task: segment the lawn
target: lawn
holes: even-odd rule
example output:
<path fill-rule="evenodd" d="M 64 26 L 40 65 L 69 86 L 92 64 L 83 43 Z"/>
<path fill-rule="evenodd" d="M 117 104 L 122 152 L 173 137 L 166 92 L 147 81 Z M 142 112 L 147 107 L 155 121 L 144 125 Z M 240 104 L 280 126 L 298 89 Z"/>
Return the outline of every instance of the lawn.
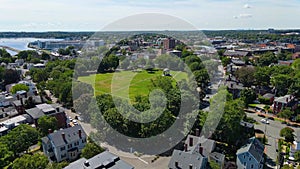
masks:
<path fill-rule="evenodd" d="M 151 79 L 154 79 L 159 76 L 162 76 L 162 71 L 154 71 L 153 73 L 149 73 L 146 71 L 135 72 L 129 71 L 119 71 L 121 72 L 107 73 L 99 74 L 87 76 L 79 77 L 79 81 L 92 85 L 95 90 L 95 95 L 98 95 L 107 93 L 123 98 L 128 99 L 128 92 L 130 99 L 134 99 L 137 95 L 147 96 L 150 92 L 151 88 Z M 173 84 L 175 85 L 177 80 L 178 81 L 185 79 L 187 80 L 187 73 L 181 72 L 171 71 L 172 77 L 167 78 L 173 78 Z"/>

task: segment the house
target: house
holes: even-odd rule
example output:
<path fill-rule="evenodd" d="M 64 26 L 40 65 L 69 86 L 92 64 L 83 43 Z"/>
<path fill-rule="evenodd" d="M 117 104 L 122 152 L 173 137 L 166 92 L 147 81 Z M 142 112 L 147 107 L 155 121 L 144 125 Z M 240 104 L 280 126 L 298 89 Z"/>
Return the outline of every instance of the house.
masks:
<path fill-rule="evenodd" d="M 236 154 L 237 156 L 236 162 L 237 166 L 238 169 L 262 169 L 264 165 L 264 156 L 263 158 L 264 150 L 264 145 L 257 139 L 253 137 L 248 140 L 247 144 L 242 147 L 238 150 Z"/>
<path fill-rule="evenodd" d="M 288 60 L 286 61 L 280 60 L 279 59 L 278 64 L 281 65 L 291 66 L 294 61 L 295 60 Z"/>
<path fill-rule="evenodd" d="M 204 169 L 206 168 L 208 159 L 202 155 L 197 153 L 187 152 L 178 150 L 174 150 L 170 161 L 168 167 L 170 169 Z"/>
<path fill-rule="evenodd" d="M 207 168 L 208 162 L 213 160 L 214 161 L 219 164 L 222 169 L 224 166 L 225 160 L 225 156 L 222 154 L 214 151 L 216 146 L 216 142 L 214 140 L 208 139 L 203 136 L 200 136 L 200 132 L 199 129 L 196 129 L 195 135 L 188 135 L 186 141 L 185 139 L 184 149 L 183 151 L 179 150 L 174 150 L 170 161 L 168 167 L 170 169 L 176 169 L 180 168 L 184 169 L 185 168 L 190 169 L 195 168 L 199 169 L 203 169 Z"/>
<path fill-rule="evenodd" d="M 87 140 L 87 136 L 80 124 L 76 126 L 56 131 L 47 135 L 47 136 L 42 138 L 42 144 L 43 150 L 46 156 L 52 161 L 60 162 L 65 160 L 70 161 L 77 159 L 81 153 L 82 150 L 86 144 Z"/>
<path fill-rule="evenodd" d="M 293 111 L 297 109 L 298 105 L 298 101 L 296 97 L 292 95 L 286 95 L 284 96 L 275 98 L 272 106 L 273 108 L 273 112 L 276 114 L 280 112 L 284 109 L 287 108 L 289 108 Z"/>
<path fill-rule="evenodd" d="M 107 151 L 105 151 L 89 159 L 81 158 L 78 160 L 71 163 L 63 169 L 96 169 L 100 168 L 111 169 L 134 169 L 134 167 L 122 160 L 117 156 Z"/>
<path fill-rule="evenodd" d="M 67 127 L 67 118 L 63 108 L 58 105 L 53 104 L 53 105 L 48 104 L 44 103 L 45 104 L 40 104 L 36 105 L 36 107 L 29 109 L 25 110 L 25 111 L 31 118 L 33 122 L 36 126 L 38 126 L 38 122 L 37 124 L 39 118 L 45 115 L 53 116 L 54 117 L 58 120 L 58 126 L 59 128 L 63 128 Z"/>
<path fill-rule="evenodd" d="M 225 56 L 238 58 L 242 58 L 248 56 L 250 56 L 250 53 L 246 51 L 240 51 L 230 50 L 226 50 L 223 55 Z"/>
<path fill-rule="evenodd" d="M 29 118 L 27 115 L 20 115 L 15 117 L 14 117 L 1 122 L 0 123 L 0 136 L 6 135 L 9 131 L 18 126 L 21 124 L 24 124 L 28 122 Z"/>
<path fill-rule="evenodd" d="M 271 93 L 267 93 L 262 96 L 262 97 L 266 99 L 269 99 L 270 100 L 270 104 L 272 104 L 274 102 L 275 96 L 275 95 Z"/>
<path fill-rule="evenodd" d="M 240 96 L 241 91 L 245 88 L 244 87 L 243 84 L 236 81 L 230 80 L 225 82 L 225 86 L 227 87 L 228 92 L 232 94 L 234 99 L 239 98 Z"/>

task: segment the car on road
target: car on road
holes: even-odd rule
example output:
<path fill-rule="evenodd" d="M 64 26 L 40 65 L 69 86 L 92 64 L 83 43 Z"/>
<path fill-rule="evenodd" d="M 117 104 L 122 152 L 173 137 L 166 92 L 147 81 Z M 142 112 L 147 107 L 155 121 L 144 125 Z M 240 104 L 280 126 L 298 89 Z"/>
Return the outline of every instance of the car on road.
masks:
<path fill-rule="evenodd" d="M 269 120 L 267 119 L 261 119 L 261 122 L 265 124 L 269 124 Z"/>

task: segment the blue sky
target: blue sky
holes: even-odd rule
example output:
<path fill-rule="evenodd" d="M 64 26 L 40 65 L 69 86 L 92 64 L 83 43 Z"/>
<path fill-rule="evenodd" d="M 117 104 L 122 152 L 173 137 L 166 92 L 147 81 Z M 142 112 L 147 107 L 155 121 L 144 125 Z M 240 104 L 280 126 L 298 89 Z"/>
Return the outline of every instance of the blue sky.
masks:
<path fill-rule="evenodd" d="M 91 30 L 96 31 L 100 30 L 107 25 L 118 20 L 128 16 L 145 13 L 158 13 L 171 15 L 183 19 L 192 24 L 199 29 L 262 29 L 273 28 L 277 29 L 294 28 L 300 28 L 300 1 L 298 0 L 162 0 L 148 0 L 146 1 L 140 0 L 46 0 L 1 0 L 0 5 L 0 31 L 54 31 L 58 30 L 65 31 L 74 31 Z"/>

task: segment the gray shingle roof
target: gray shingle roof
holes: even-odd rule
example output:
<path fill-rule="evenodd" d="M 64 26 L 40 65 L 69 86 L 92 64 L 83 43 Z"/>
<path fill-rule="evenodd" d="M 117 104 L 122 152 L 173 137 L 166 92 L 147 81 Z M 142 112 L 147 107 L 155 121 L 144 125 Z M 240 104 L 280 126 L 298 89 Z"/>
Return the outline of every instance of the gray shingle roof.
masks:
<path fill-rule="evenodd" d="M 263 157 L 264 147 L 264 145 L 257 139 L 253 137 L 254 138 L 250 138 L 247 144 L 242 147 L 237 151 L 237 155 L 245 153 L 249 153 L 254 157 L 257 162 L 260 162 Z"/>
<path fill-rule="evenodd" d="M 77 125 L 73 127 L 72 127 L 57 131 L 48 135 L 47 137 L 53 142 L 55 147 L 59 147 L 67 144 L 71 142 L 77 141 L 79 138 L 79 129 L 81 130 L 82 136 L 82 137 L 86 137 L 86 134 L 81 126 L 82 125 Z M 65 135 L 65 140 L 63 139 L 62 134 L 63 132 Z"/>
<path fill-rule="evenodd" d="M 115 169 L 133 169 L 135 168 L 122 160 L 117 156 L 107 151 L 104 152 L 99 154 L 89 159 L 82 158 L 72 163 L 68 166 L 63 169 L 94 169 L 98 168 Z M 88 163 L 88 166 L 85 166 L 85 163 Z"/>
<path fill-rule="evenodd" d="M 210 160 L 213 160 L 218 162 L 222 164 L 223 162 L 224 164 L 225 159 L 225 155 L 217 152 L 212 152 L 214 153 L 210 153 L 209 156 Z"/>
<path fill-rule="evenodd" d="M 178 150 L 174 150 L 170 161 L 168 167 L 168 168 L 173 169 L 181 168 L 182 169 L 187 169 L 191 165 L 194 167 L 192 168 L 197 168 L 197 169 L 202 167 L 202 165 L 206 165 L 205 161 L 206 162 L 207 161 L 206 158 L 199 154 L 186 152 Z M 178 163 L 178 167 L 176 167 L 176 162 Z"/>
<path fill-rule="evenodd" d="M 33 108 L 25 110 L 27 114 L 28 114 L 34 119 L 38 119 L 43 116 L 45 115 L 41 110 L 35 107 L 36 108 Z"/>

